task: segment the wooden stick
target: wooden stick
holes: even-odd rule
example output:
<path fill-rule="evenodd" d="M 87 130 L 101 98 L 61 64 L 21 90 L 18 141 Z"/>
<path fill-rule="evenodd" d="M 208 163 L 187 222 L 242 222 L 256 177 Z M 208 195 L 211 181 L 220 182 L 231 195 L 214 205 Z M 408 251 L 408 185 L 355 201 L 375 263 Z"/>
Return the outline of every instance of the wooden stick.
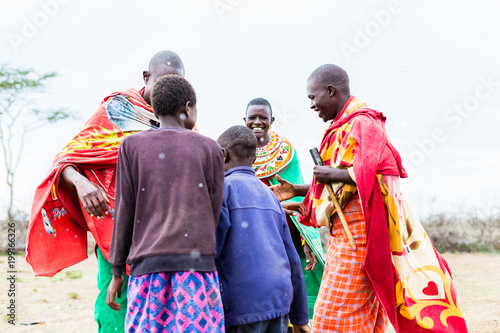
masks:
<path fill-rule="evenodd" d="M 348 238 L 350 244 L 354 251 L 356 251 L 357 247 L 351 232 L 349 228 L 341 207 L 332 188 L 331 184 L 325 184 L 332 200 L 333 207 L 335 208 L 339 216 L 341 223 Z M 309 150 L 315 164 L 316 165 L 324 165 L 322 160 L 316 147 Z"/>
<path fill-rule="evenodd" d="M 339 203 L 333 190 L 332 186 L 329 184 L 325 184 L 329 193 L 329 194 L 332 199 L 332 203 L 338 214 L 342 225 L 347 236 L 349 240 L 349 242 L 354 251 L 358 250 L 357 249 L 356 243 L 349 228 L 345 217 L 343 213 L 342 208 Z"/>

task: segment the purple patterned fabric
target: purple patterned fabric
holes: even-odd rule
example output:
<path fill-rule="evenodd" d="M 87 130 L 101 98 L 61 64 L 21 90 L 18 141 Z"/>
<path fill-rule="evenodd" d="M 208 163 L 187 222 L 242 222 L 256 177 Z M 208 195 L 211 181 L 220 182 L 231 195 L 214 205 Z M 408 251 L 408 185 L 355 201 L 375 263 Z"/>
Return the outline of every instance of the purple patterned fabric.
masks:
<path fill-rule="evenodd" d="M 170 333 L 193 332 L 199 333 L 212 332 L 225 332 L 223 309 L 219 286 L 218 272 L 201 272 L 179 271 L 180 272 L 155 273 L 138 276 L 130 276 L 127 295 L 128 303 L 125 327 L 127 332 L 166 332 Z"/>

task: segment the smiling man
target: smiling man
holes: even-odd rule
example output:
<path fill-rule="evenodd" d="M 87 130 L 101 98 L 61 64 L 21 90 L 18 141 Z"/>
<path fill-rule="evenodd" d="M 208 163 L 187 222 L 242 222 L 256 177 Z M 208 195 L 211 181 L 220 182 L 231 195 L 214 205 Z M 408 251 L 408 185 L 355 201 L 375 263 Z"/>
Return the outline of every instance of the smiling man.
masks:
<path fill-rule="evenodd" d="M 319 67 L 311 74 L 307 82 L 307 95 L 311 102 L 310 108 L 325 122 L 331 121 L 321 142 L 320 153 L 324 166 L 315 166 L 312 186 L 283 183 L 273 190 L 282 199 L 307 192 L 304 202 L 309 211 L 299 221 L 306 225 L 318 226 L 325 225 L 331 229 L 324 275 L 315 308 L 313 323 L 313 332 L 385 332 L 390 321 L 397 332 L 468 332 L 450 271 L 444 259 L 434 248 L 417 217 L 413 214 L 402 196 L 399 186 L 399 179 L 408 176 L 402 166 L 400 155 L 387 139 L 384 116 L 350 94 L 348 74 L 341 68 L 331 63 Z M 336 194 L 358 249 L 353 251 L 336 211 L 332 207 L 326 184 L 334 184 L 337 189 Z"/>

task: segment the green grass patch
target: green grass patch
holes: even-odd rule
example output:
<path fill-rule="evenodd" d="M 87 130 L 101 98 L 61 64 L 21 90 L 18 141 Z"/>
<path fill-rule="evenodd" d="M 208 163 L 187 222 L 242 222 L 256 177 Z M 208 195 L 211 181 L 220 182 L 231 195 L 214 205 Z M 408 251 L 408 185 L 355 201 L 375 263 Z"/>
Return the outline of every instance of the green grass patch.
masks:
<path fill-rule="evenodd" d="M 79 299 L 80 297 L 78 293 L 74 292 L 69 292 L 68 295 L 70 299 Z"/>
<path fill-rule="evenodd" d="M 66 271 L 66 277 L 70 279 L 79 279 L 83 277 L 83 272 L 79 270 L 76 270 L 72 271 Z"/>

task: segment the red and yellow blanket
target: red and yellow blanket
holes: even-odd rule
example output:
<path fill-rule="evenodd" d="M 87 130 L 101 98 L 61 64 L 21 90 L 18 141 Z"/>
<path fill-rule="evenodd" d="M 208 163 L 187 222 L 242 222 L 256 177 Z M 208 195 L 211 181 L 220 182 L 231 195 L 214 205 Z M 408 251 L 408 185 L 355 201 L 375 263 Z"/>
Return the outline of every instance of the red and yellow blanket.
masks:
<path fill-rule="evenodd" d="M 320 154 L 325 164 L 339 168 L 346 168 L 356 183 L 356 187 L 348 185 L 341 186 L 337 194 L 341 203 L 346 204 L 351 194 L 358 190 L 361 201 L 368 236 L 367 245 L 367 253 L 362 269 L 397 332 L 468 332 L 461 308 L 458 294 L 454 286 L 450 271 L 445 260 L 435 249 L 417 217 L 411 211 L 404 199 L 399 188 L 399 178 L 407 176 L 403 168 L 399 154 L 387 139 L 385 128 L 385 118 L 380 112 L 370 109 L 362 102 L 351 96 L 343 109 L 325 132 L 320 149 Z M 304 200 L 309 212 L 300 222 L 309 225 L 320 226 L 335 213 L 330 207 L 330 200 L 324 184 L 318 183 L 313 177 L 313 184 Z"/>
<path fill-rule="evenodd" d="M 66 185 L 59 177 L 65 166 L 72 165 L 90 180 L 103 188 L 110 199 L 110 210 L 113 214 L 115 191 L 115 170 L 120 142 L 124 137 L 137 131 L 156 127 L 157 121 L 150 106 L 142 99 L 142 90 L 131 89 L 126 91 L 114 93 L 104 99 L 99 107 L 80 131 L 55 159 L 47 176 L 37 188 L 33 201 L 26 246 L 26 260 L 31 266 L 36 276 L 52 276 L 61 270 L 87 258 L 87 231 L 91 232 L 103 254 L 108 258 L 113 224 L 112 214 L 103 220 L 98 220 L 88 215 L 81 207 L 75 189 Z"/>

